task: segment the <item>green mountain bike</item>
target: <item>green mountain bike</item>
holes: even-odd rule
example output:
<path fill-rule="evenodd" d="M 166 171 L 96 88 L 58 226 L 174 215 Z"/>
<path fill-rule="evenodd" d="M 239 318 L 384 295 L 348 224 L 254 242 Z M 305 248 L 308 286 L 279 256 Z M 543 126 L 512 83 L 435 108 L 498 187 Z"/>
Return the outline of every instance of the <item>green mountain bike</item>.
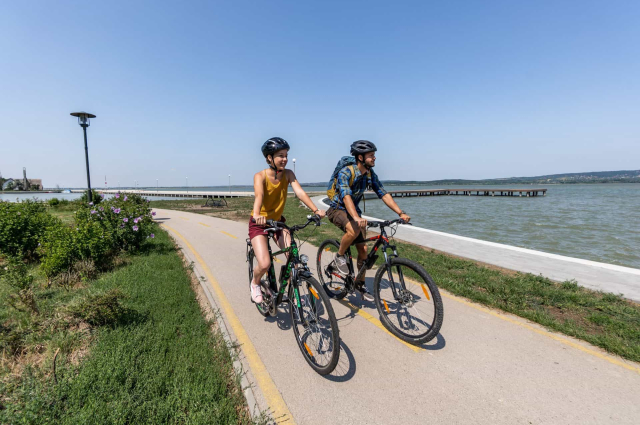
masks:
<path fill-rule="evenodd" d="M 282 229 L 288 229 L 292 238 L 290 246 L 272 254 L 270 243 L 268 245 L 271 264 L 268 271 L 261 280 L 263 303 L 256 303 L 257 312 L 266 317 L 277 315 L 278 307 L 282 302 L 288 304 L 294 334 L 299 348 L 308 364 L 319 374 L 326 375 L 332 372 L 338 363 L 340 351 L 340 338 L 336 317 L 328 297 L 322 287 L 314 277 L 307 266 L 308 256 L 299 253 L 294 234 L 311 224 L 320 225 L 320 216 L 307 216 L 307 224 L 288 227 L 285 223 L 268 220 L 265 231 L 271 239 L 274 233 Z M 253 278 L 253 271 L 257 261 L 250 240 L 247 238 L 247 258 L 250 283 Z M 275 277 L 274 258 L 281 254 L 288 254 L 286 263 L 281 266 L 279 280 Z"/>

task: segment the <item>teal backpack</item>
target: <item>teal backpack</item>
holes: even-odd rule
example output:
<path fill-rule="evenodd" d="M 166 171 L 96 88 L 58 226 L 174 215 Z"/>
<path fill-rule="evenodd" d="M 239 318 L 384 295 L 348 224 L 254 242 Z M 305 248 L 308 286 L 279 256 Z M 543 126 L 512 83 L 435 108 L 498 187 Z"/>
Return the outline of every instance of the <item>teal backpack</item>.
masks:
<path fill-rule="evenodd" d="M 355 157 L 351 156 L 345 156 L 340 159 L 335 168 L 333 172 L 330 180 L 327 187 L 327 194 L 331 200 L 337 192 L 338 183 L 337 182 L 337 178 L 340 171 L 345 167 L 349 167 L 351 172 L 351 177 L 349 183 L 350 187 L 352 185 L 355 177 L 355 168 L 356 162 Z"/>

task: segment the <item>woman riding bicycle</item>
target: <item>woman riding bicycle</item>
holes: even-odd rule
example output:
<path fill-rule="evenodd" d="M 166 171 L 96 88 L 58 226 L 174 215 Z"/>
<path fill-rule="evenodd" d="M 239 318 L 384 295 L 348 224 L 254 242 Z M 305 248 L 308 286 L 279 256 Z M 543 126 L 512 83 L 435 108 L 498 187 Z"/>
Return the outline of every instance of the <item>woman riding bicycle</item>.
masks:
<path fill-rule="evenodd" d="M 254 192 L 255 198 L 252 216 L 249 222 L 249 236 L 257 261 L 257 265 L 253 272 L 253 279 L 251 283 L 251 300 L 255 303 L 261 303 L 263 299 L 260 287 L 260 279 L 268 271 L 271 262 L 268 249 L 268 235 L 263 231 L 267 228 L 266 221 L 270 219 L 276 221 L 284 222 L 285 218 L 282 214 L 286 203 L 289 183 L 291 185 L 296 196 L 315 214 L 323 218 L 326 212 L 316 207 L 304 190 L 302 189 L 293 172 L 285 167 L 288 161 L 289 144 L 284 139 L 277 137 L 272 137 L 263 144 L 261 149 L 269 168 L 262 170 L 254 175 Z M 290 236 L 288 231 L 282 229 L 274 234 L 275 240 L 282 249 L 290 245 Z"/>

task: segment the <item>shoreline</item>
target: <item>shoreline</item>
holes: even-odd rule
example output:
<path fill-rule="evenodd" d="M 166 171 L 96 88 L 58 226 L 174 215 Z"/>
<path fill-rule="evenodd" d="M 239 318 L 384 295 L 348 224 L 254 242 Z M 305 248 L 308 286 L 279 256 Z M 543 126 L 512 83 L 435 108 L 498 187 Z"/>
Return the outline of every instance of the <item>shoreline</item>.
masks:
<path fill-rule="evenodd" d="M 544 276 L 554 281 L 561 282 L 574 280 L 581 286 L 594 290 L 619 294 L 635 302 L 640 302 L 640 269 L 599 262 L 533 250 L 441 232 L 419 227 L 400 225 L 396 234 L 398 239 L 429 249 L 433 249 L 447 254 L 513 271 Z M 329 207 L 324 201 L 326 196 L 313 197 L 314 203 Z M 363 215 L 364 219 L 381 220 L 377 218 Z"/>

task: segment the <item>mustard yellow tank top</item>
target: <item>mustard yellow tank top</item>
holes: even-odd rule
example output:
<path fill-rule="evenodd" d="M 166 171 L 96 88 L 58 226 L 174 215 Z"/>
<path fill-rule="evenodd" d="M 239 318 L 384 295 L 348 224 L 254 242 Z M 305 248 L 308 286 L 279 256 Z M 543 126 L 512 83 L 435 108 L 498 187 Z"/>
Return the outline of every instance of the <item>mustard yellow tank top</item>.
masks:
<path fill-rule="evenodd" d="M 266 174 L 266 169 L 264 172 L 264 180 L 263 189 L 264 193 L 262 202 L 262 206 L 260 211 L 260 215 L 270 219 L 278 221 L 281 219 L 284 209 L 287 197 L 288 189 L 288 182 L 286 172 L 284 172 L 279 184 L 274 185 Z"/>

